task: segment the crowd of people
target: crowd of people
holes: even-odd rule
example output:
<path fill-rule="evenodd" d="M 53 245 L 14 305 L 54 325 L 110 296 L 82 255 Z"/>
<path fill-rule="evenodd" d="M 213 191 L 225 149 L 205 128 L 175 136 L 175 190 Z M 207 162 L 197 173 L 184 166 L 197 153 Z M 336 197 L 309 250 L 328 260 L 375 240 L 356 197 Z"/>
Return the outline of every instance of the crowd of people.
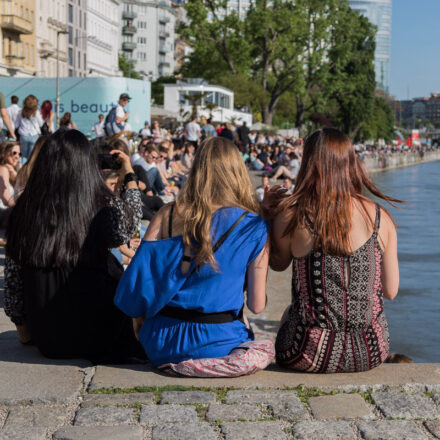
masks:
<path fill-rule="evenodd" d="M 253 133 L 244 123 L 236 129 L 229 124 L 214 125 L 210 119 L 194 120 L 172 133 L 146 121 L 137 136 L 135 150 L 126 106 L 131 96 L 121 93 L 117 106 L 92 127 L 96 137 L 91 141 L 77 129 L 69 114 L 64 115 L 59 128 L 55 131 L 52 108 L 29 95 L 15 117 L 2 119 L 11 137 L 0 144 L 0 179 L 1 223 L 6 227 L 5 312 L 15 324 L 22 344 L 34 343 L 43 355 L 52 358 L 84 358 L 96 363 L 148 362 L 168 374 L 204 377 L 240 376 L 264 369 L 276 358 L 278 365 L 295 370 L 323 373 L 366 371 L 384 362 L 390 349 L 383 300 L 396 297 L 399 281 L 395 224 L 387 210 L 366 196 L 366 190 L 380 200 L 393 204 L 401 202 L 382 193 L 368 177 L 349 138 L 336 129 L 320 129 L 303 140 Z M 243 307 L 260 314 L 267 304 L 266 283 L 268 268 L 281 272 L 293 264 L 292 303 L 281 318 L 276 342 L 256 339 Z M 254 191 L 248 169 L 262 171 L 262 185 Z M 142 226 L 141 219 L 149 220 L 148 229 Z M 270 185 L 283 177 L 282 185 Z"/>

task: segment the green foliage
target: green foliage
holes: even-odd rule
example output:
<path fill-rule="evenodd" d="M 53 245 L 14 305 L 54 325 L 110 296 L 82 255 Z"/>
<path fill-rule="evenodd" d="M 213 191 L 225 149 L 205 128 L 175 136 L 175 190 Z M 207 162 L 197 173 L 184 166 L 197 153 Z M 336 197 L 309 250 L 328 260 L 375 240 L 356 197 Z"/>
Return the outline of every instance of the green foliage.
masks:
<path fill-rule="evenodd" d="M 375 97 L 372 111 L 369 117 L 362 122 L 358 138 L 366 140 L 373 139 L 383 139 L 387 142 L 389 142 L 395 138 L 394 127 L 394 116 L 392 110 L 387 102 L 382 97 Z"/>
<path fill-rule="evenodd" d="M 270 125 L 274 122 L 280 125 L 291 120 L 299 128 L 304 128 L 311 115 L 318 112 L 330 119 L 335 125 L 354 137 L 358 134 L 365 119 L 369 119 L 375 106 L 374 93 L 375 86 L 374 67 L 375 35 L 376 29 L 369 21 L 350 8 L 347 0 L 298 0 L 291 2 L 280 0 L 256 0 L 244 20 L 240 20 L 237 14 L 226 10 L 227 0 L 193 0 L 185 5 L 188 23 L 179 28 L 181 35 L 192 47 L 193 51 L 187 58 L 180 72 L 184 77 L 201 77 L 234 90 L 236 105 L 247 105 L 254 114 L 261 114 L 263 122 Z"/>
<path fill-rule="evenodd" d="M 128 60 L 124 53 L 120 53 L 118 57 L 118 63 L 119 69 L 123 74 L 124 78 L 125 77 L 136 79 L 141 79 L 141 77 L 139 73 L 135 70 L 135 66 L 133 61 Z"/>

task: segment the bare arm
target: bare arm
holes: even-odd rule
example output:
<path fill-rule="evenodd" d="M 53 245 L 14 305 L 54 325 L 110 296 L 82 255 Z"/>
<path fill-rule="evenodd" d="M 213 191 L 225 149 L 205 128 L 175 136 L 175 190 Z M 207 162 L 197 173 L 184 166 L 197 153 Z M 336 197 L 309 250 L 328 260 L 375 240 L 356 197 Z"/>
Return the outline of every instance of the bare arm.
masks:
<path fill-rule="evenodd" d="M 11 125 L 9 115 L 6 108 L 2 108 L 0 111 L 4 124 L 7 128 L 10 134 L 10 136 L 16 139 L 16 137 Z"/>
<path fill-rule="evenodd" d="M 5 206 L 14 206 L 15 202 L 9 189 L 9 173 L 6 167 L 1 165 L 0 170 L 0 197 Z"/>
<path fill-rule="evenodd" d="M 289 222 L 289 220 L 286 213 L 280 212 L 271 223 L 270 232 L 272 243 L 270 258 L 270 267 L 276 271 L 284 271 L 290 264 L 292 260 L 291 245 L 290 235 L 284 236 L 284 232 Z"/>
<path fill-rule="evenodd" d="M 266 303 L 266 284 L 268 269 L 270 243 L 269 245 L 269 238 L 258 256 L 249 266 L 247 272 L 247 305 L 250 311 L 256 314 L 260 313 L 265 309 Z"/>
<path fill-rule="evenodd" d="M 383 240 L 384 250 L 382 264 L 382 278 L 383 294 L 385 298 L 392 300 L 395 298 L 398 292 L 399 282 L 399 273 L 397 249 L 397 235 L 395 227 L 391 219 L 382 211 L 382 223 L 380 229 L 385 228 L 383 235 L 386 240 Z"/>

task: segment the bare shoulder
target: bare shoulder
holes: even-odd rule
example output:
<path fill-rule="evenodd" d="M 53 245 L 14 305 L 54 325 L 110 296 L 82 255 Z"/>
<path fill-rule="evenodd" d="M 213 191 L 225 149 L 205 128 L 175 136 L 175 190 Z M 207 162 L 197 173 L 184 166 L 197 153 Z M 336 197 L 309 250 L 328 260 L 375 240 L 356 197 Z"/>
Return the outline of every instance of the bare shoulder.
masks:
<path fill-rule="evenodd" d="M 163 238 L 162 230 L 162 226 L 169 216 L 170 209 L 170 205 L 165 205 L 157 212 L 151 221 L 143 238 L 146 241 L 154 241 L 159 240 Z"/>

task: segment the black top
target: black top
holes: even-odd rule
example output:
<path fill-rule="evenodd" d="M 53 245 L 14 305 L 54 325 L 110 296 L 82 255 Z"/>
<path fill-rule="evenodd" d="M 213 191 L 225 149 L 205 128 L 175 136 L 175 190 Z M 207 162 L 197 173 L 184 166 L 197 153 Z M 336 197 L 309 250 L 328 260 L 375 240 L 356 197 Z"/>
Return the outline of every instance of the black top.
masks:
<path fill-rule="evenodd" d="M 77 265 L 74 269 L 22 267 L 6 256 L 5 266 L 5 313 L 18 325 L 25 323 L 29 325 L 33 341 L 45 356 L 57 358 L 85 358 L 95 362 L 121 362 L 134 355 L 142 354 L 134 337 L 131 320 L 114 306 L 113 299 L 119 280 L 123 273 L 123 268 L 108 250 L 128 242 L 135 233 L 139 224 L 141 216 L 140 192 L 136 189 L 129 189 L 123 194 L 122 199 L 115 197 L 110 200 L 108 206 L 99 212 L 92 222 Z"/>

